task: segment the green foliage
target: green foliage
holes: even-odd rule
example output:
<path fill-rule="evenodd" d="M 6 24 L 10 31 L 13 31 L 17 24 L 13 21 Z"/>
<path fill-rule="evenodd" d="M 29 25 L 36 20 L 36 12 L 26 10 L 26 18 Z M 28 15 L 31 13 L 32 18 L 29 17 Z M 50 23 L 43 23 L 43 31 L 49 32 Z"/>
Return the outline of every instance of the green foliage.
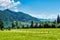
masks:
<path fill-rule="evenodd" d="M 3 30 L 4 28 L 4 23 L 0 18 L 0 29 Z"/>
<path fill-rule="evenodd" d="M 60 18 L 58 14 L 57 19 L 57 23 L 60 23 Z"/>
<path fill-rule="evenodd" d="M 32 19 L 31 23 L 27 21 L 28 22 L 24 22 L 14 21 L 11 23 L 12 27 L 12 28 L 16 28 L 19 29 L 21 27 L 18 25 L 21 25 L 23 29 L 24 28 L 60 28 L 60 19 L 59 14 L 57 18 L 54 22 L 47 21 L 43 22 L 36 22 L 33 20 Z M 0 18 L 0 29 L 2 30 L 4 27 L 4 23 Z M 8 29 L 10 29 L 9 27 Z M 20 23 L 21 24 L 19 24 L 19 23 Z M 29 26 L 29 24 L 30 24 L 30 25 Z"/>
<path fill-rule="evenodd" d="M 19 29 L 18 22 L 17 20 L 15 23 L 17 28 Z"/>
<path fill-rule="evenodd" d="M 8 30 L 11 30 L 11 28 L 12 27 L 8 26 Z"/>
<path fill-rule="evenodd" d="M 39 28 L 38 23 L 36 23 L 34 28 Z"/>
<path fill-rule="evenodd" d="M 15 25 L 13 21 L 12 24 L 12 28 L 15 28 Z"/>
<path fill-rule="evenodd" d="M 23 28 L 25 28 L 23 24 L 22 27 Z"/>
<path fill-rule="evenodd" d="M 34 21 L 32 19 L 31 24 L 31 26 L 29 27 L 34 28 Z"/>
<path fill-rule="evenodd" d="M 60 22 L 57 26 L 56 24 L 57 28 L 60 28 Z"/>

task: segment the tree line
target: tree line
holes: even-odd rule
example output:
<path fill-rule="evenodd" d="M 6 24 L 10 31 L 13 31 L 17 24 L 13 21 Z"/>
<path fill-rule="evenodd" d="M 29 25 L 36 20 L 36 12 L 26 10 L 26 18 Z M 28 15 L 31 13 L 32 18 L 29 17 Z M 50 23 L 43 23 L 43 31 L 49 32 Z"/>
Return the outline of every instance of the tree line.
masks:
<path fill-rule="evenodd" d="M 53 22 L 48 21 L 44 22 L 34 22 L 32 19 L 30 27 L 28 24 L 26 27 L 24 26 L 26 25 L 22 25 L 22 28 L 56 28 L 60 28 L 60 16 L 58 15 L 56 20 Z M 10 29 L 14 29 L 16 25 L 17 30 L 18 29 L 20 28 L 18 25 L 18 21 L 16 21 L 14 25 L 14 22 L 11 23 L 12 27 L 9 26 L 7 29 L 10 30 Z M 0 29 L 3 30 L 4 30 L 4 22 L 1 18 L 0 20 Z"/>

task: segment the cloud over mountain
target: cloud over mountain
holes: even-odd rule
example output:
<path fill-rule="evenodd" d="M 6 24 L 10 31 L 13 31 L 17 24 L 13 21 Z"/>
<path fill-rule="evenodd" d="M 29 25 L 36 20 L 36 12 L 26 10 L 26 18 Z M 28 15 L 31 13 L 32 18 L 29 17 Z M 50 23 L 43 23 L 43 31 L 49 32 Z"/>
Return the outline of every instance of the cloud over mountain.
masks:
<path fill-rule="evenodd" d="M 0 0 L 0 10 L 1 10 L 7 9 L 14 8 L 19 5 L 21 4 L 20 1 L 15 2 L 14 0 Z"/>

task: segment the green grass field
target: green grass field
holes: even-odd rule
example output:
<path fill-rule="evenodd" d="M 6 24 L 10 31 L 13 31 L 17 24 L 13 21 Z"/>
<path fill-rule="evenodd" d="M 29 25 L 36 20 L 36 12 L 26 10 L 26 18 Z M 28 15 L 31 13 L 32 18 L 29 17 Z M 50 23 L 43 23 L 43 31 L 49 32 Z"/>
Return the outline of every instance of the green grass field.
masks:
<path fill-rule="evenodd" d="M 0 31 L 0 40 L 60 40 L 60 29 L 58 28 L 43 28 L 39 29 L 35 28 L 37 29 L 13 29 L 9 31 L 8 30 Z"/>

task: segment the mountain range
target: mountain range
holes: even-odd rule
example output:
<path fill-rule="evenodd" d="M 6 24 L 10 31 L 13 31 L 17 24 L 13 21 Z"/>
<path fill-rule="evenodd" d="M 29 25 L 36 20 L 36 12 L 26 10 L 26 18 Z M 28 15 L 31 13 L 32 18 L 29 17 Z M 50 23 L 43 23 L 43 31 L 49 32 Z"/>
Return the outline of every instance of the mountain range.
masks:
<path fill-rule="evenodd" d="M 22 12 L 15 12 L 8 9 L 7 9 L 3 11 L 0 10 L 0 18 L 5 21 L 16 21 L 16 20 L 24 22 L 29 22 L 33 20 L 37 22 L 40 21 L 39 19 L 34 17 Z"/>
<path fill-rule="evenodd" d="M 56 19 L 45 19 L 41 18 L 39 19 L 28 14 L 21 12 L 15 12 L 8 9 L 1 11 L 0 9 L 0 18 L 4 21 L 16 21 L 16 20 L 24 22 L 31 22 L 33 19 L 36 23 L 37 22 L 43 21 L 44 22 L 48 20 L 50 21 L 54 21 Z"/>

